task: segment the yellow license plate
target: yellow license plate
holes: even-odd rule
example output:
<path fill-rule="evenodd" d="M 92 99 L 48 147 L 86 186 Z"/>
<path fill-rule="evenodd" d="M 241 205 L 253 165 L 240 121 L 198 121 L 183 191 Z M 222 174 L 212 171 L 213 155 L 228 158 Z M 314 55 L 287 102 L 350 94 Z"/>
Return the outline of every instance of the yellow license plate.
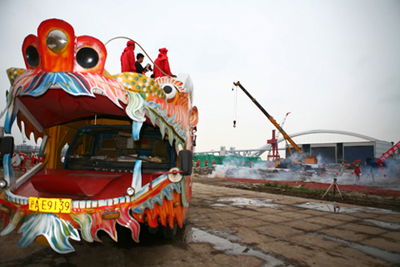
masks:
<path fill-rule="evenodd" d="M 29 200 L 29 210 L 34 211 L 53 213 L 70 213 L 71 211 L 71 199 L 64 199 L 46 198 L 42 198 L 30 197 Z"/>

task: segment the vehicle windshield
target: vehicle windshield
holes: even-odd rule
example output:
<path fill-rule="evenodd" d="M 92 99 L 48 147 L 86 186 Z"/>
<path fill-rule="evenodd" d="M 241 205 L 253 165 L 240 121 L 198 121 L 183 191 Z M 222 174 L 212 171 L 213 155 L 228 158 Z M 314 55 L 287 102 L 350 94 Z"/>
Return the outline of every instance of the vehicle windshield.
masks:
<path fill-rule="evenodd" d="M 175 160 L 174 156 L 173 149 L 169 144 L 167 137 L 163 140 L 159 131 L 155 128 L 149 125 L 145 124 L 142 128 L 139 141 L 134 141 L 131 133 L 132 129 L 130 125 L 124 126 L 110 126 L 98 125 L 85 126 L 78 130 L 69 147 L 65 161 L 64 167 L 65 169 L 128 172 L 132 172 L 134 165 L 137 160 L 143 160 L 142 168 L 155 171 L 168 170 L 173 164 Z"/>

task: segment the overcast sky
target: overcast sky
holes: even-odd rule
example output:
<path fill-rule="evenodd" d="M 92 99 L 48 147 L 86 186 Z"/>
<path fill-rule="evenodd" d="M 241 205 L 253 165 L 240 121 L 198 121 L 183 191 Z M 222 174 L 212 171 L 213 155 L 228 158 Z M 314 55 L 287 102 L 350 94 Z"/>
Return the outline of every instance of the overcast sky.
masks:
<path fill-rule="evenodd" d="M 348 131 L 370 136 L 381 140 L 397 142 L 400 138 L 400 1 L 366 1 L 341 0 L 295 1 L 278 0 L 246 1 L 107 1 L 103 0 L 89 1 L 14 1 L 0 0 L 0 54 L 0 110 L 5 109 L 5 93 L 10 86 L 5 70 L 10 67 L 25 68 L 21 50 L 24 38 L 30 34 L 37 35 L 37 28 L 43 19 L 56 18 L 65 20 L 74 27 L 76 36 L 90 35 L 106 42 L 115 36 L 125 36 L 136 40 L 154 60 L 160 47 L 167 47 L 172 73 L 190 73 L 195 86 L 194 101 L 199 110 L 199 115 L 197 151 L 217 150 L 222 146 L 240 149 L 261 147 L 271 136 L 271 130 L 275 128 L 249 99 L 240 90 L 237 101 L 237 128 L 232 127 L 234 96 L 232 89 L 233 82 L 239 81 L 280 124 L 286 112 L 291 111 L 284 128 L 288 134 L 317 129 L 327 129 Z M 116 40 L 107 45 L 108 53 L 106 68 L 111 74 L 120 73 L 120 55 L 127 42 L 123 40 Z M 14 127 L 13 134 L 20 143 L 21 135 Z"/>

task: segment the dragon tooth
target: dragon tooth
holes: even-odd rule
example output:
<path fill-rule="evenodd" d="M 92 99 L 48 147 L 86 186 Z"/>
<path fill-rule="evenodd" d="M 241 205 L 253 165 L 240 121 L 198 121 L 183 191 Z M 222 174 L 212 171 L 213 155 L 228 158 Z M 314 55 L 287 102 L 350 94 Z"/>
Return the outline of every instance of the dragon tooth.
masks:
<path fill-rule="evenodd" d="M 4 129 L 7 134 L 11 134 L 11 129 L 14 122 L 16 118 L 18 110 L 16 110 L 14 109 L 14 105 L 11 105 L 7 111 L 4 124 Z"/>
<path fill-rule="evenodd" d="M 169 128 L 168 127 L 168 131 L 169 141 L 170 145 L 173 146 L 173 142 L 175 138 L 175 137 L 172 130 Z"/>
<path fill-rule="evenodd" d="M 159 126 L 160 132 L 161 134 L 163 139 L 164 139 L 165 133 L 165 127 L 166 129 L 165 123 L 161 120 L 159 120 Z"/>
<path fill-rule="evenodd" d="M 143 125 L 143 122 L 141 122 L 133 121 L 132 126 L 132 135 L 134 140 L 136 141 L 140 139 L 140 131 Z"/>
<path fill-rule="evenodd" d="M 143 161 L 140 160 L 136 161 L 134 168 L 132 180 L 131 187 L 134 188 L 135 192 L 135 193 L 139 191 L 141 191 L 140 190 L 142 186 L 142 179 L 141 172 L 142 162 Z"/>
<path fill-rule="evenodd" d="M 154 112 L 149 109 L 148 112 L 149 110 L 149 117 L 151 122 L 154 127 L 155 125 L 155 121 L 156 117 Z"/>
<path fill-rule="evenodd" d="M 139 140 L 139 133 L 144 121 L 146 120 L 144 115 L 145 107 L 145 102 L 142 97 L 138 94 L 134 92 L 127 91 L 128 96 L 130 101 L 128 105 L 125 110 L 128 116 L 132 119 L 133 123 L 132 128 L 132 133 L 135 140 Z"/>

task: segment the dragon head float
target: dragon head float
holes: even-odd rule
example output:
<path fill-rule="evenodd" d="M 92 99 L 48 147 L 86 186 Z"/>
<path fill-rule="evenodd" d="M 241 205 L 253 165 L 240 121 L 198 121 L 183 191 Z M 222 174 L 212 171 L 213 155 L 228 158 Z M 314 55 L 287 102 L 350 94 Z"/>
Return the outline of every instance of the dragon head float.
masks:
<path fill-rule="evenodd" d="M 153 79 L 141 74 L 130 72 L 111 75 L 104 69 L 108 51 L 102 42 L 91 36 L 75 36 L 73 27 L 63 20 L 49 19 L 39 25 L 37 35 L 28 35 L 23 42 L 22 49 L 26 69 L 12 68 L 6 70 L 12 87 L 7 93 L 7 105 L 1 116 L 5 116 L 4 132 L 9 133 L 15 120 L 28 138 L 33 133 L 36 139 L 43 138 L 41 151 L 44 155 L 44 162 L 35 167 L 16 182 L 12 172 L 9 155 L 4 156 L 6 182 L 13 184 L 0 195 L 0 210 L 5 216 L 5 228 L 0 235 L 4 235 L 15 229 L 22 233 L 21 246 L 27 246 L 35 239 L 47 244 L 60 254 L 74 251 L 67 239 L 80 240 L 80 236 L 88 242 L 98 241 L 97 230 L 103 230 L 117 241 L 116 223 L 131 229 L 133 240 L 138 241 L 140 223 L 147 223 L 151 227 L 157 227 L 159 223 L 172 229 L 177 222 L 181 227 L 185 219 L 191 194 L 191 174 L 177 180 L 169 177 L 176 175 L 178 151 L 192 152 L 195 138 L 194 134 L 198 119 L 198 109 L 192 105 L 193 84 L 189 75 L 182 74 L 175 78 L 167 76 Z M 167 165 L 173 171 L 155 172 L 150 169 L 143 173 L 147 178 L 142 178 L 142 158 L 138 158 L 129 173 L 114 170 L 100 171 L 70 170 L 61 163 L 60 156 L 63 145 L 72 141 L 79 128 L 102 123 L 127 126 L 129 132 L 116 132 L 137 142 L 140 138 L 144 128 L 158 129 L 159 140 L 168 144 L 175 155 Z M 63 210 L 46 212 L 36 207 L 41 200 L 60 205 L 65 202 L 66 194 L 69 201 L 67 213 Z M 89 181 L 95 184 L 99 191 L 91 192 Z M 128 186 L 133 186 L 134 194 L 125 193 Z M 96 160 L 98 155 L 90 158 Z M 120 160 L 115 158 L 108 162 Z"/>

